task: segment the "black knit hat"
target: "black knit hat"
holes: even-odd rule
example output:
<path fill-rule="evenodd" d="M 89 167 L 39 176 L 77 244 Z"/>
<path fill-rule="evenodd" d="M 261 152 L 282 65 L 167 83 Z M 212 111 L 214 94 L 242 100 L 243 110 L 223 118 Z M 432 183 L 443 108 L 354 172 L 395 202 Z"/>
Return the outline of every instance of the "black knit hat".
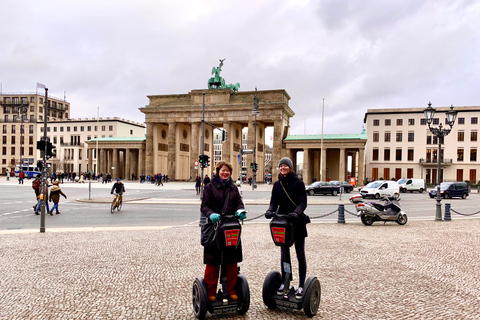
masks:
<path fill-rule="evenodd" d="M 290 167 L 291 170 L 293 170 L 293 164 L 291 159 L 287 157 L 285 157 L 281 159 L 278 165 L 279 168 L 281 164 L 285 164 Z"/>

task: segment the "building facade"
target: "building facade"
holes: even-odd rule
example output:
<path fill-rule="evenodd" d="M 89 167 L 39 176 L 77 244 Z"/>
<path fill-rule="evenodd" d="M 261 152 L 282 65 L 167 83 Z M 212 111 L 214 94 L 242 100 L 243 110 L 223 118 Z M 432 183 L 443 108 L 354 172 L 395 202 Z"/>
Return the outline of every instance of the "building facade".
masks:
<path fill-rule="evenodd" d="M 37 158 L 36 143 L 39 139 L 39 125 L 43 127 L 44 115 L 44 96 L 34 93 L 2 93 L 0 96 L 0 123 L 2 127 L 2 134 L 0 159 L 1 173 L 5 174 L 7 170 L 14 170 L 16 164 L 27 163 L 33 164 Z M 64 120 L 68 119 L 70 112 L 70 103 L 64 100 L 49 96 L 48 99 L 50 103 L 47 116 L 48 121 Z"/>
<path fill-rule="evenodd" d="M 437 184 L 437 176 L 438 157 L 440 157 L 441 165 L 441 181 L 469 181 L 476 184 L 479 179 L 480 167 L 478 156 L 479 143 L 478 139 L 480 111 L 480 107 L 455 107 L 454 110 L 458 112 L 456 121 L 451 132 L 442 141 L 440 154 L 438 154 L 438 141 L 429 130 L 423 112 L 424 108 L 380 109 L 368 109 L 364 119 L 368 138 L 366 149 L 366 179 L 370 181 L 382 178 L 386 180 L 405 178 L 424 178 L 426 183 Z M 441 123 L 445 128 L 446 120 L 446 112 L 451 108 L 447 107 L 436 108 L 435 118 L 432 123 L 432 127 L 438 127 Z"/>
<path fill-rule="evenodd" d="M 51 142 L 56 146 L 57 152 L 57 156 L 49 160 L 52 164 L 53 170 L 60 172 L 74 172 L 81 173 L 86 172 L 95 173 L 108 171 L 106 166 L 103 171 L 97 170 L 96 151 L 96 145 L 89 144 L 91 149 L 85 142 L 99 138 L 99 142 L 102 138 L 120 138 L 130 140 L 131 138 L 145 140 L 145 125 L 116 117 L 111 118 L 107 118 L 73 119 L 49 122 L 47 126 L 47 134 Z M 37 137 L 43 136 L 44 125 L 42 123 L 38 125 Z M 38 149 L 35 154 L 37 159 L 40 159 L 40 152 Z"/>

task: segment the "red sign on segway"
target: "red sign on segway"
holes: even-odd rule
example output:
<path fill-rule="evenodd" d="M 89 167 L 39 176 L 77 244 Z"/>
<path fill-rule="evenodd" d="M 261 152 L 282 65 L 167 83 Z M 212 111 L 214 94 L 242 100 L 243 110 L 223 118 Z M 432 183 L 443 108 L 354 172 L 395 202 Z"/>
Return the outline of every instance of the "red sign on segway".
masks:
<path fill-rule="evenodd" d="M 240 230 L 238 229 L 234 229 L 232 230 L 225 230 L 225 234 L 226 244 L 227 247 L 236 246 L 238 241 Z"/>
<path fill-rule="evenodd" d="M 274 240 L 277 243 L 285 243 L 285 228 L 272 227 L 271 229 L 272 229 Z"/>

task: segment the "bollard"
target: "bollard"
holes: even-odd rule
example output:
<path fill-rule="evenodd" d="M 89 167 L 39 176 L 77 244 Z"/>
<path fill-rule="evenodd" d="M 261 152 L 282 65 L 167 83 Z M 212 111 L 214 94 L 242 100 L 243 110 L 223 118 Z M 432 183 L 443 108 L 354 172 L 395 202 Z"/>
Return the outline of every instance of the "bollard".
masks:
<path fill-rule="evenodd" d="M 339 204 L 338 207 L 338 218 L 337 223 L 345 223 L 344 206 L 344 204 Z"/>
<path fill-rule="evenodd" d="M 89 200 L 91 200 L 91 180 L 89 180 Z"/>
<path fill-rule="evenodd" d="M 445 203 L 445 210 L 444 217 L 444 221 L 450 221 L 451 219 L 451 215 L 450 211 L 451 205 L 450 203 Z"/>

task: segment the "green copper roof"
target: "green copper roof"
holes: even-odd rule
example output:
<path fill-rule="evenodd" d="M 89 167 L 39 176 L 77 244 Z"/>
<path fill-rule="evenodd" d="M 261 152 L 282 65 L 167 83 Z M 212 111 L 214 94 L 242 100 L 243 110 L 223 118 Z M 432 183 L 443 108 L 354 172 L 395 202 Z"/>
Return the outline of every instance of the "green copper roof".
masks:
<path fill-rule="evenodd" d="M 146 140 L 146 136 L 142 137 L 110 137 L 98 138 L 98 141 L 101 142 L 123 142 L 121 141 L 130 142 L 139 142 L 144 141 Z M 93 138 L 95 139 L 88 140 L 91 142 L 94 141 L 95 143 L 97 139 Z"/>
<path fill-rule="evenodd" d="M 351 139 L 367 140 L 367 135 L 363 132 L 360 134 L 324 134 L 323 137 L 324 140 L 353 140 Z M 322 135 L 289 135 L 283 140 L 286 141 L 311 140 L 320 140 L 322 139 Z"/>

